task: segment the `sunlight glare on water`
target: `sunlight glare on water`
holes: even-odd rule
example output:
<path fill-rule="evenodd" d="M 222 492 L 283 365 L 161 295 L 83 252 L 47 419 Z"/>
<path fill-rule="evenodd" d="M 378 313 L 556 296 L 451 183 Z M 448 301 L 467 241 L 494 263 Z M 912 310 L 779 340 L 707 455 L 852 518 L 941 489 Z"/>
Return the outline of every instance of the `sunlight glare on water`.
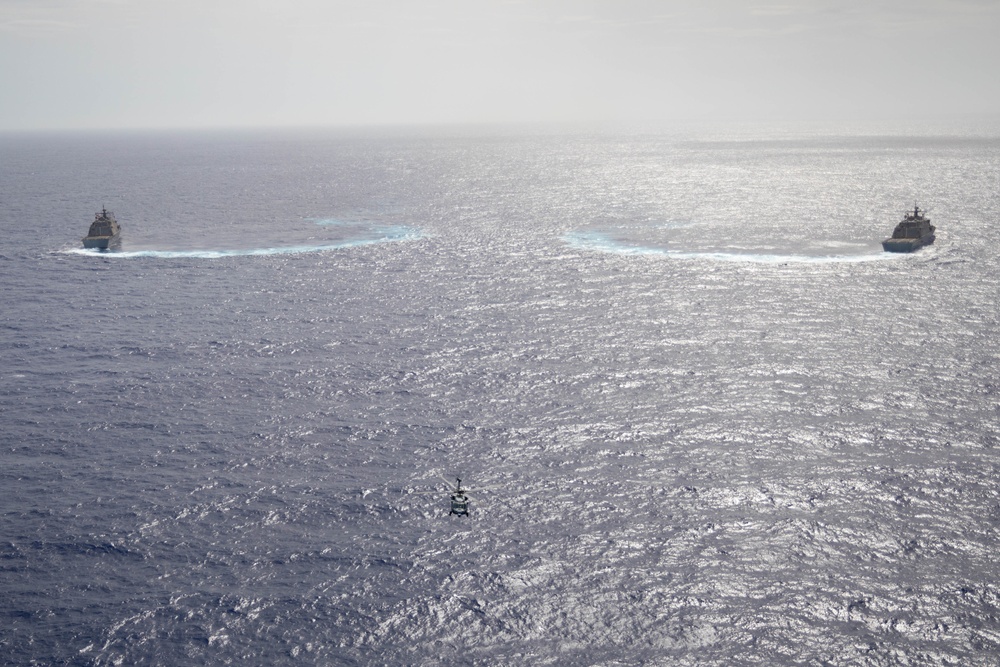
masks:
<path fill-rule="evenodd" d="M 0 264 L 5 289 L 0 404 L 4 422 L 3 653 L 14 664 L 787 664 L 974 664 L 1000 650 L 996 550 L 1000 505 L 997 460 L 1000 261 L 990 233 L 998 217 L 999 142 L 991 136 L 942 134 L 749 136 L 482 131 L 421 131 L 3 137 L 4 244 Z M 939 228 L 936 244 L 911 255 L 883 254 L 879 244 L 916 198 Z M 78 240 L 101 203 L 115 210 L 123 229 L 121 253 L 83 251 Z M 449 481 L 470 487 L 471 517 L 449 516 Z"/>

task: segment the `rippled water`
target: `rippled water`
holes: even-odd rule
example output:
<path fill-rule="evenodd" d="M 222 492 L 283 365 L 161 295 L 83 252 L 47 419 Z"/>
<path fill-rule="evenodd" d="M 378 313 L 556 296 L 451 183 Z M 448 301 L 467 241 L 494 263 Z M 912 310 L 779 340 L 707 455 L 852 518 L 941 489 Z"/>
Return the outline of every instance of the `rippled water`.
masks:
<path fill-rule="evenodd" d="M 993 231 L 1000 212 L 1000 141 L 992 134 L 549 133 L 459 130 L 445 131 L 7 136 L 1 139 L 3 311 L 0 315 L 3 517 L 0 533 L 0 655 L 11 664 L 465 664 L 864 665 L 988 663 L 1000 654 L 998 406 L 1000 264 Z M 937 244 L 912 255 L 882 254 L 879 243 L 915 199 L 939 227 Z M 100 205 L 115 211 L 123 228 L 122 253 L 83 252 L 79 240 Z M 470 518 L 450 516 L 444 477 L 475 489 Z"/>

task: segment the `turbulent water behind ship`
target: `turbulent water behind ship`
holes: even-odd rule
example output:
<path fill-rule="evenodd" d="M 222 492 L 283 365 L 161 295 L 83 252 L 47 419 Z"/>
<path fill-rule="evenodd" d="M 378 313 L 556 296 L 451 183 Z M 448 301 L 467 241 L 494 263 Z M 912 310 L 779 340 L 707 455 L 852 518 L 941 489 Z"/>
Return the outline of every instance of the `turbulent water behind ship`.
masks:
<path fill-rule="evenodd" d="M 1000 143 L 991 133 L 596 133 L 453 130 L 428 131 L 6 136 L 0 140 L 3 308 L 0 317 L 3 521 L 0 525 L 0 657 L 10 664 L 623 664 L 975 664 L 1000 654 L 998 427 Z M 914 201 L 929 209 L 939 240 L 914 255 L 888 255 L 878 245 Z M 102 204 L 122 223 L 122 251 L 105 254 L 81 249 L 80 238 Z M 450 517 L 444 477 L 475 488 L 470 518 Z"/>

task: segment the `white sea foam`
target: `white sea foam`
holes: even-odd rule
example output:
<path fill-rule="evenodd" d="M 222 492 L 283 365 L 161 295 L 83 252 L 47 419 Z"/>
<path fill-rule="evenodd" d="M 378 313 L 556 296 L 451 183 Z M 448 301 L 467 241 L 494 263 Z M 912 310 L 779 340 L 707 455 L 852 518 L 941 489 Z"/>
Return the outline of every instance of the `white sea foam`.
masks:
<path fill-rule="evenodd" d="M 684 260 L 696 259 L 723 262 L 736 262 L 777 264 L 800 263 L 841 263 L 883 261 L 900 257 L 899 254 L 862 252 L 851 254 L 805 254 L 793 252 L 783 253 L 751 252 L 748 248 L 739 252 L 716 250 L 711 251 L 678 249 L 652 246 L 646 246 L 615 240 L 603 232 L 589 230 L 568 232 L 564 236 L 565 242 L 574 247 L 603 252 L 634 255 L 652 255 Z M 838 246 L 850 245 L 842 243 Z"/>
<path fill-rule="evenodd" d="M 153 248 L 133 250 L 116 250 L 106 251 L 82 248 L 68 248 L 58 252 L 66 254 L 123 259 L 146 257 L 159 258 L 186 258 L 215 259 L 228 257 L 282 255 L 325 252 L 380 243 L 419 239 L 421 235 L 418 230 L 404 226 L 392 226 L 373 229 L 363 228 L 361 233 L 355 238 L 348 239 L 335 243 L 236 249 L 159 249 Z M 343 224 L 336 221 L 317 221 L 317 224 Z"/>

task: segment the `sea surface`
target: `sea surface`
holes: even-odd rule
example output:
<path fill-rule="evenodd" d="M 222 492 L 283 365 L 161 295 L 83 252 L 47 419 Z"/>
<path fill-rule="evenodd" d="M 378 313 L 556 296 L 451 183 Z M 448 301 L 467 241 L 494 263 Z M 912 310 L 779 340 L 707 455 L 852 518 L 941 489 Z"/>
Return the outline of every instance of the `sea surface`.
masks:
<path fill-rule="evenodd" d="M 11 665 L 959 665 L 1000 664 L 1000 133 L 996 124 L 921 127 L 434 128 L 10 134 L 0 140 L 0 660 Z M 937 243 L 910 255 L 882 253 L 880 242 L 916 203 L 937 225 Z M 113 211 L 124 229 L 120 251 L 85 251 L 80 241 L 100 207 Z M 449 515 L 449 489 L 458 477 L 472 499 L 470 517 Z"/>

